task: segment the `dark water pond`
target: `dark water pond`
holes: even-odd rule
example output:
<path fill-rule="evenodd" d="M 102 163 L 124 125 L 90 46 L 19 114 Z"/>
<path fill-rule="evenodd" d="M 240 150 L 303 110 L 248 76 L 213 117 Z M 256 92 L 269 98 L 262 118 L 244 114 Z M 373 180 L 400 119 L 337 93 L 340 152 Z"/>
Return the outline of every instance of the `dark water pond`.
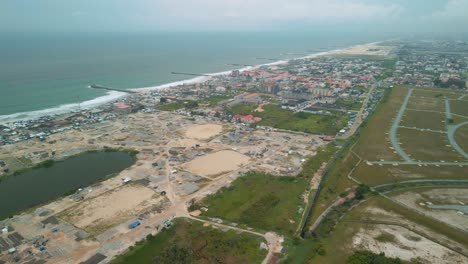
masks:
<path fill-rule="evenodd" d="M 53 200 L 69 192 L 85 186 L 91 185 L 103 179 L 110 174 L 117 173 L 129 167 L 134 163 L 134 159 L 129 154 L 122 152 L 99 152 L 95 153 L 87 153 L 71 157 L 63 161 L 56 162 L 51 166 L 32 169 L 15 176 L 10 176 L 0 181 L 0 218 L 2 218 L 29 208 L 42 203 Z"/>

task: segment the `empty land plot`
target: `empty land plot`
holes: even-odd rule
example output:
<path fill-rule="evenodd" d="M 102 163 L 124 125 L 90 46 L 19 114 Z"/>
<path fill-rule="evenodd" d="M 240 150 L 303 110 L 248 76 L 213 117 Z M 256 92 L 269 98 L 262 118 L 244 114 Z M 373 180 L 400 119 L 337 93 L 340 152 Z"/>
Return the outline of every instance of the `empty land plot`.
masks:
<path fill-rule="evenodd" d="M 412 96 L 409 101 L 408 105 L 407 106 L 408 109 L 415 109 L 423 111 L 433 111 L 444 112 L 445 110 L 445 106 L 443 98 L 420 98 Z"/>
<path fill-rule="evenodd" d="M 468 101 L 458 100 L 451 100 L 450 103 L 451 112 L 455 114 L 466 116 L 468 119 Z"/>
<path fill-rule="evenodd" d="M 467 230 L 468 228 L 468 222 L 465 215 L 461 215 L 455 210 L 434 209 L 428 208 L 428 202 L 437 205 L 460 205 L 460 202 L 468 202 L 468 189 L 460 189 L 442 188 L 430 190 L 427 189 L 393 193 L 392 197 L 396 200 L 415 210 L 427 215 L 434 217 L 434 218 L 462 229 Z M 440 196 L 443 199 L 439 199 Z M 451 199 L 447 199 L 449 196 Z"/>
<path fill-rule="evenodd" d="M 398 134 L 400 145 L 405 152 L 415 160 L 428 161 L 462 161 L 465 159 L 455 151 L 449 143 L 446 134 L 424 131 L 424 132 L 416 130 L 403 128 L 399 128 Z"/>
<path fill-rule="evenodd" d="M 198 125 L 192 126 L 187 129 L 185 133 L 186 137 L 194 139 L 204 140 L 209 139 L 219 134 L 223 131 L 223 127 L 222 125 L 214 124 L 206 124 L 202 125 Z"/>
<path fill-rule="evenodd" d="M 394 88 L 382 103 L 377 109 L 368 122 L 367 127 L 360 133 L 360 137 L 356 145 L 353 150 L 365 160 L 401 160 L 401 158 L 391 147 L 391 146 L 388 134 L 393 121 L 408 91 L 409 90 L 404 87 L 399 86 Z"/>
<path fill-rule="evenodd" d="M 211 217 L 220 218 L 228 221 L 263 230 L 272 230 L 287 235 L 292 235 L 295 231 L 298 225 L 304 209 L 304 201 L 302 195 L 308 185 L 306 180 L 302 178 L 272 176 L 267 174 L 252 172 L 243 177 L 236 179 L 229 187 L 225 187 L 215 194 L 202 200 L 198 205 L 207 207 L 208 211 L 202 213 L 201 217 Z"/>
<path fill-rule="evenodd" d="M 59 217 L 77 227 L 81 228 L 94 235 L 104 231 L 109 228 L 128 220 L 140 214 L 154 206 L 160 205 L 163 200 L 161 196 L 150 189 L 136 184 L 129 184 L 117 189 L 113 190 L 91 199 L 83 201 L 78 205 L 67 210 L 59 215 Z"/>
<path fill-rule="evenodd" d="M 457 254 L 451 250 L 413 232 L 405 228 L 397 226 L 381 225 L 375 225 L 371 227 L 362 227 L 357 234 L 353 237 L 352 244 L 354 248 L 368 250 L 376 254 L 384 252 L 386 257 L 393 258 L 397 258 L 411 263 L 415 259 L 423 260 L 427 263 L 462 263 L 468 259 L 461 254 Z"/>
<path fill-rule="evenodd" d="M 464 94 L 463 92 L 449 91 L 451 90 L 441 89 L 431 89 L 427 88 L 423 89 L 419 88 L 415 88 L 413 92 L 413 96 L 415 97 L 426 98 L 443 98 L 445 97 L 451 99 L 456 99 L 460 97 L 460 96 Z"/>
<path fill-rule="evenodd" d="M 425 112 L 409 110 L 407 109 L 405 112 L 400 124 L 401 126 L 421 128 L 422 129 L 428 129 L 441 131 L 445 131 L 446 127 L 445 122 L 445 114 L 441 113 L 429 112 Z"/>
<path fill-rule="evenodd" d="M 200 157 L 199 157 L 185 164 L 184 167 L 186 170 L 194 174 L 203 176 L 208 177 L 213 177 L 238 169 L 243 165 L 247 164 L 250 160 L 250 158 L 244 155 L 234 151 L 228 150 L 224 150 L 217 152 Z"/>
<path fill-rule="evenodd" d="M 419 194 L 422 198 L 435 204 L 468 204 L 468 191 L 463 188 L 439 188 L 435 189 L 430 189 L 432 190 L 425 189 L 413 190 L 413 192 Z"/>
<path fill-rule="evenodd" d="M 245 263 L 261 263 L 267 254 L 266 250 L 260 248 L 261 243 L 267 242 L 261 237 L 246 233 L 241 233 L 231 230 L 226 231 L 207 226 L 200 222 L 181 218 L 175 220 L 172 227 L 166 230 L 153 237 L 149 237 L 146 241 L 138 243 L 128 251 L 122 255 L 115 258 L 111 263 L 115 264 L 124 263 L 140 264 L 155 263 L 167 264 L 178 263 L 224 263 L 228 264 Z"/>
<path fill-rule="evenodd" d="M 391 182 L 422 179 L 466 179 L 466 171 L 468 166 L 442 166 L 438 167 L 431 165 L 422 166 L 414 165 L 403 165 L 401 164 L 397 166 L 389 165 L 369 165 L 362 161 L 356 168 L 354 172 L 350 175 L 354 178 L 370 186 L 374 186 Z"/>
<path fill-rule="evenodd" d="M 460 123 L 466 122 L 468 121 L 468 117 L 464 117 L 456 115 L 452 115 L 452 120 L 450 121 L 449 122 L 450 125 L 456 125 Z"/>
<path fill-rule="evenodd" d="M 455 139 L 458 145 L 467 153 L 468 153 L 468 124 L 466 124 L 458 129 L 455 133 Z"/>
<path fill-rule="evenodd" d="M 423 263 L 431 263 L 436 258 L 446 257 L 448 263 L 464 263 L 465 257 L 435 242 L 429 241 L 426 237 L 454 248 L 464 247 L 468 241 L 464 234 L 443 224 L 424 217 L 416 213 L 377 196 L 373 196 L 350 211 L 338 220 L 338 224 L 330 231 L 328 236 L 320 240 L 320 246 L 312 239 L 305 239 L 298 245 L 286 245 L 287 258 L 285 263 L 318 263 L 325 264 L 346 263 L 346 259 L 357 250 L 370 249 L 368 245 L 382 246 L 377 253 L 384 252 L 388 256 L 395 256 L 406 259 L 410 256 L 416 257 L 420 256 Z M 317 254 L 317 248 L 321 248 L 324 254 Z M 372 223 L 396 223 L 396 225 L 376 224 Z M 366 234 L 365 242 L 361 238 Z"/>

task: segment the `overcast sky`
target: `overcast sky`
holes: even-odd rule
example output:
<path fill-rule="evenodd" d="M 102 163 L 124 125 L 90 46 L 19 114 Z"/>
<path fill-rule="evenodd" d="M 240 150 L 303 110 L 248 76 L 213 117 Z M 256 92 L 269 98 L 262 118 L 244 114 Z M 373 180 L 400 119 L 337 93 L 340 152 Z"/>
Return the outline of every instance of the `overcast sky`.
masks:
<path fill-rule="evenodd" d="M 390 32 L 444 32 L 459 33 L 468 31 L 468 0 L 0 0 L 0 31 L 6 32 L 51 31 L 163 31 L 231 31 L 290 29 L 298 30 L 324 28 L 335 29 L 384 30 Z"/>

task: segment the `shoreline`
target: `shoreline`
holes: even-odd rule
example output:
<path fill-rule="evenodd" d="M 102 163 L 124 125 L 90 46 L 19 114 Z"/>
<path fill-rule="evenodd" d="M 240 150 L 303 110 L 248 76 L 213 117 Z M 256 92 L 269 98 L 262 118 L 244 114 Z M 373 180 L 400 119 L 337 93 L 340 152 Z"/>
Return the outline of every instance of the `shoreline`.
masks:
<path fill-rule="evenodd" d="M 43 109 L 17 113 L 4 115 L 0 115 L 0 125 L 6 125 L 10 123 L 22 121 L 32 120 L 49 115 L 61 115 L 73 112 L 79 108 L 82 110 L 89 110 L 115 101 L 130 96 L 127 93 L 114 91 L 108 91 L 106 94 L 83 102 L 58 105 L 53 107 Z M 257 69 L 263 66 L 270 66 L 286 64 L 293 60 L 300 59 L 311 59 L 323 56 L 335 54 L 348 49 L 378 44 L 387 40 L 378 41 L 369 43 L 359 44 L 348 47 L 320 52 L 310 54 L 306 56 L 289 59 L 280 60 L 269 63 L 255 65 L 226 71 L 211 73 L 206 73 L 207 76 L 201 76 L 174 82 L 153 86 L 137 88 L 127 88 L 130 90 L 141 92 L 160 90 L 176 87 L 180 85 L 202 83 L 213 77 L 231 74 L 230 73 L 234 70 L 239 70 L 240 73 L 248 70 Z"/>

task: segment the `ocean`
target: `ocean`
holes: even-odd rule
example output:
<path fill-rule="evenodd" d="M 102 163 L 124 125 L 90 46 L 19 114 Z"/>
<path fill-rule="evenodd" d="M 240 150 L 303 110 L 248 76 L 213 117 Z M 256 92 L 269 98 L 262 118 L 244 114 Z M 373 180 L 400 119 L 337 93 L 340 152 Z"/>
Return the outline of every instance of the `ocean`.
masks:
<path fill-rule="evenodd" d="M 41 115 L 60 113 L 77 109 L 77 103 L 87 106 L 95 105 L 120 97 L 121 93 L 93 89 L 86 87 L 91 84 L 98 84 L 111 87 L 130 89 L 157 86 L 192 78 L 188 76 L 171 74 L 171 72 L 214 73 L 240 68 L 229 64 L 259 65 L 279 60 L 301 57 L 311 54 L 386 39 L 386 35 L 315 32 L 269 32 L 261 33 L 251 32 L 235 33 L 118 33 L 86 34 L 82 33 L 68 34 L 62 33 L 0 34 L 0 123 L 23 119 L 34 118 Z"/>

